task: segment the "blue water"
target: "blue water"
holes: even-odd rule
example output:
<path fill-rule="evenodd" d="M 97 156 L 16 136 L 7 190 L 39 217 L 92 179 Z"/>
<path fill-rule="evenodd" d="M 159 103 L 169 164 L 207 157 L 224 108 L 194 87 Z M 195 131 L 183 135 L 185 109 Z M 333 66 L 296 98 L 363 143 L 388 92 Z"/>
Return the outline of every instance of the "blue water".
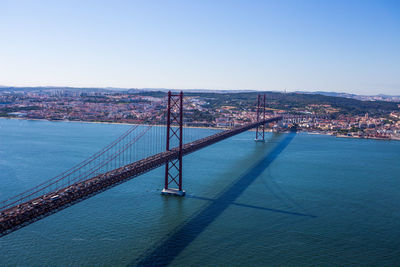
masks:
<path fill-rule="evenodd" d="M 131 266 L 153 264 L 177 266 L 304 266 L 361 265 L 400 266 L 400 142 L 348 139 L 341 139 L 328 136 L 300 134 L 268 134 L 266 143 L 254 143 L 254 132 L 247 132 L 184 157 L 184 188 L 188 195 L 183 198 L 161 196 L 164 169 L 160 168 L 127 182 L 12 233 L 0 239 L 0 266 Z M 123 125 L 31 121 L 0 119 L 0 200 L 13 195 L 59 173 L 79 162 L 113 140 L 130 126 Z"/>

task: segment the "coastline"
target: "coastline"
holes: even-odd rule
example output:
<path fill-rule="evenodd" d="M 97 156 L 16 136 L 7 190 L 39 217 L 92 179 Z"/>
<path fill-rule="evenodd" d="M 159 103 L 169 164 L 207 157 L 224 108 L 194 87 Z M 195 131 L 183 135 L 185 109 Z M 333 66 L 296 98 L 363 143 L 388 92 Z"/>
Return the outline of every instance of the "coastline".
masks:
<path fill-rule="evenodd" d="M 126 125 L 130 125 L 132 126 L 137 125 L 148 126 L 150 125 L 158 127 L 166 127 L 165 125 L 155 124 L 140 124 L 136 123 L 118 122 L 113 122 L 93 121 L 89 121 L 69 120 L 55 120 L 41 119 L 29 118 L 9 117 L 1 117 L 0 115 L 0 119 L 11 119 L 15 120 L 34 121 L 38 121 L 55 122 L 59 122 L 78 123 L 105 124 Z M 185 126 L 185 128 L 194 128 L 203 129 L 222 130 L 226 130 L 230 128 L 227 128 L 212 127 L 198 126 Z"/>
<path fill-rule="evenodd" d="M 0 119 L 12 119 L 16 120 L 35 121 L 59 122 L 78 123 L 85 123 L 104 124 L 127 125 L 137 125 L 148 126 L 152 124 L 142 124 L 122 122 L 113 122 L 91 121 L 85 121 L 57 120 L 37 119 L 31 118 L 5 117 L 0 117 Z M 366 137 L 347 136 L 341 135 L 335 135 L 318 131 L 301 131 L 310 135 L 324 135 L 333 136 L 337 138 L 363 139 L 368 139 L 386 141 L 400 141 L 400 138 L 392 138 Z M 226 130 L 230 128 L 207 127 L 203 126 L 185 126 L 185 128 L 201 129 L 222 130 Z M 161 127 L 165 127 L 165 125 L 155 124 L 151 126 Z M 266 129 L 266 132 L 273 132 L 272 129 Z M 248 131 L 256 131 L 252 129 Z M 281 131 L 284 133 L 287 131 Z"/>
<path fill-rule="evenodd" d="M 357 139 L 363 139 L 367 140 L 369 139 L 373 140 L 390 141 L 400 141 L 400 137 L 399 139 L 395 138 L 390 138 L 374 137 L 364 137 L 352 136 L 340 135 L 335 136 L 338 138 L 342 138 Z"/>
<path fill-rule="evenodd" d="M 308 132 L 306 131 L 305 133 L 313 135 L 328 135 L 333 136 L 337 138 L 341 138 L 356 139 L 363 139 L 367 140 L 369 139 L 373 140 L 390 141 L 400 141 L 400 138 L 390 138 L 372 137 L 365 137 L 353 136 L 339 135 L 335 135 L 327 133 L 321 132 Z"/>

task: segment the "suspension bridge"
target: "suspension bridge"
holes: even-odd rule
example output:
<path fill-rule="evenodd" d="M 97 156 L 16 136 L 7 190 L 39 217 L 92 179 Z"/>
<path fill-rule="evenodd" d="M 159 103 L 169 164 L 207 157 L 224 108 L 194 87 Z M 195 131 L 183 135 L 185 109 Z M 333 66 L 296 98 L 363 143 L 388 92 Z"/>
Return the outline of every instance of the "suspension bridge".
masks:
<path fill-rule="evenodd" d="M 265 112 L 265 96 L 259 95 L 257 101 L 256 117 L 253 122 L 223 130 L 203 131 L 190 132 L 190 128 L 184 127 L 184 98 L 182 92 L 177 94 L 169 92 L 165 102 L 166 109 L 164 115 L 167 127 L 155 125 L 134 125 L 110 144 L 72 168 L 28 190 L 8 198 L 0 203 L 0 236 L 3 236 L 34 222 L 108 189 L 161 166 L 165 165 L 164 188 L 161 194 L 184 196 L 182 177 L 182 160 L 184 156 L 233 136 L 255 128 L 255 141 L 264 141 L 266 124 L 282 120 L 282 116 L 275 116 L 267 118 Z M 204 132 L 205 136 L 199 136 L 198 132 Z"/>

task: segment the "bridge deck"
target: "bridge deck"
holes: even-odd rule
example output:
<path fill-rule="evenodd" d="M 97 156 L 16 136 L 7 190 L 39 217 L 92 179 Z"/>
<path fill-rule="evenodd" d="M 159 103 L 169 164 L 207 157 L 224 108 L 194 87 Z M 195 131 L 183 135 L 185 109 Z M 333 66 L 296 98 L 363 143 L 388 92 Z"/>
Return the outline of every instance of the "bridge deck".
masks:
<path fill-rule="evenodd" d="M 173 159 L 178 158 L 179 151 L 176 147 L 174 149 L 160 153 L 154 155 L 119 168 L 96 176 L 86 180 L 61 189 L 49 194 L 43 195 L 34 199 L 7 209 L 0 212 L 0 236 L 4 235 L 58 211 L 114 186 L 124 182 L 158 167 Z M 265 123 L 276 121 L 281 119 L 281 117 L 275 117 L 260 122 L 252 123 L 221 132 L 195 141 L 184 145 L 183 148 L 183 155 L 186 155 L 230 137 L 236 135 Z"/>

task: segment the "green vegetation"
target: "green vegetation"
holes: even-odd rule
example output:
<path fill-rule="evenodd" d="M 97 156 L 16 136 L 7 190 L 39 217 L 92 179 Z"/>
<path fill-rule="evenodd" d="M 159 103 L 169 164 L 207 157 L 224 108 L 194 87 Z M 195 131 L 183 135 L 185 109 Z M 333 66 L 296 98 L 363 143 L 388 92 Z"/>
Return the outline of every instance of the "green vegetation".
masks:
<path fill-rule="evenodd" d="M 342 114 L 349 115 L 361 115 L 368 113 L 372 116 L 384 116 L 388 114 L 392 111 L 398 109 L 398 103 L 381 101 L 363 101 L 354 99 L 316 94 L 286 93 L 270 92 L 261 92 L 266 94 L 266 104 L 268 108 L 279 109 L 291 111 L 301 110 L 305 110 L 308 105 L 329 105 L 338 111 L 329 115 L 334 118 Z M 254 110 L 257 99 L 258 92 L 234 93 L 199 93 L 185 92 L 185 96 L 200 97 L 209 103 L 204 107 L 214 109 L 226 105 L 232 106 L 236 109 L 250 109 Z M 165 96 L 166 92 L 155 91 L 135 93 L 136 94 L 160 97 Z"/>

